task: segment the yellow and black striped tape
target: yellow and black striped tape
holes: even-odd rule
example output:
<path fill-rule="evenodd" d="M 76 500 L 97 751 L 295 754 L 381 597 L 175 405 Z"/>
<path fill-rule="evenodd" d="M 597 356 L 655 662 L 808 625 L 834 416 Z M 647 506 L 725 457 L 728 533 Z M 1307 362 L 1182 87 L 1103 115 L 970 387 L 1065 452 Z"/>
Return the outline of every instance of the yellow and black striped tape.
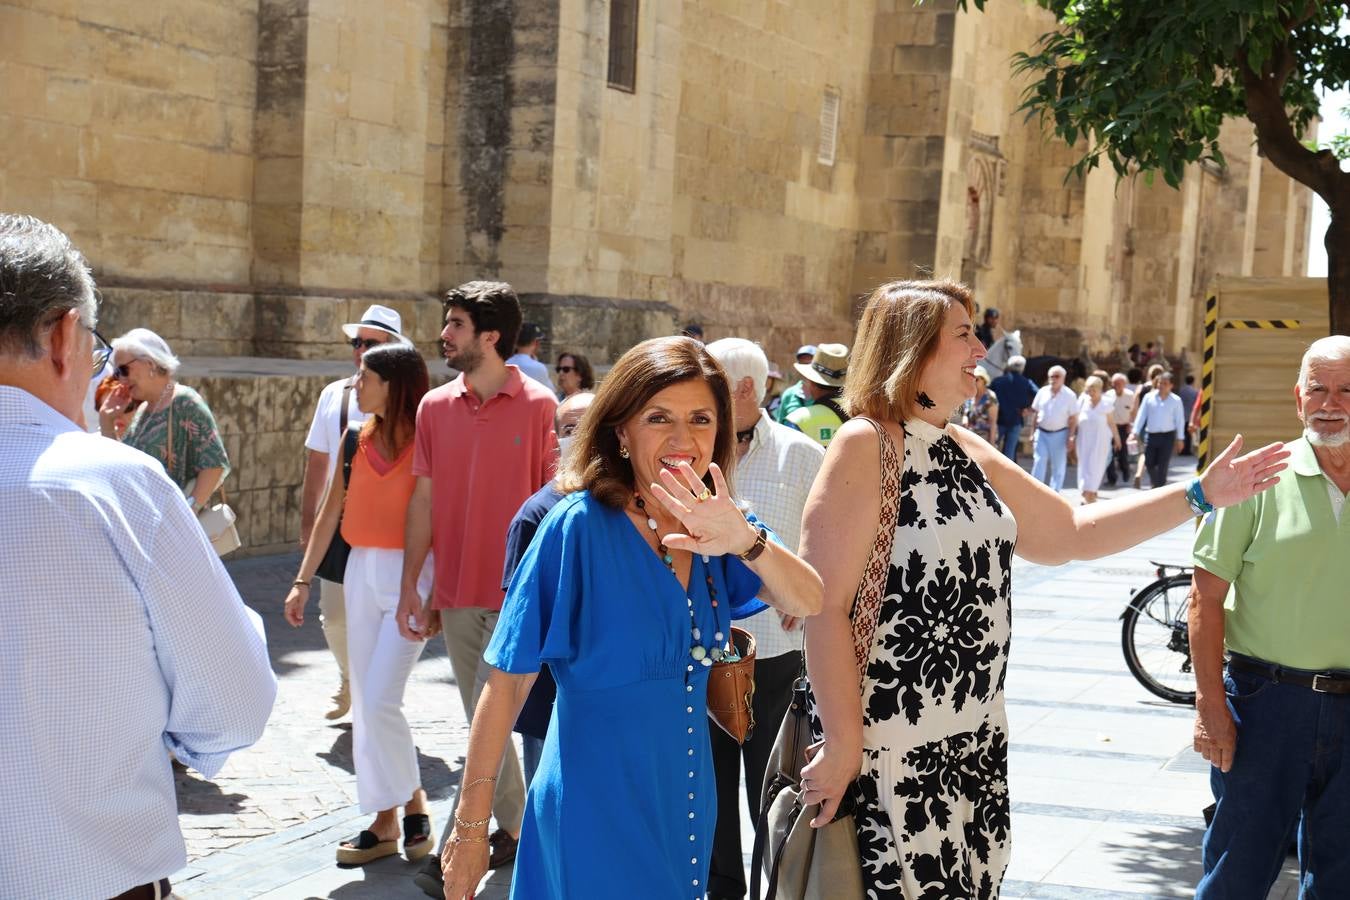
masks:
<path fill-rule="evenodd" d="M 1224 329 L 1235 329 L 1254 330 L 1261 329 L 1280 330 L 1297 329 L 1301 328 L 1301 320 L 1294 319 L 1248 320 L 1228 319 L 1221 324 Z"/>
<path fill-rule="evenodd" d="M 1210 458 L 1210 434 L 1212 425 L 1216 344 L 1218 323 L 1217 294 L 1211 294 L 1206 297 L 1205 310 L 1200 402 L 1202 407 L 1196 444 L 1197 470 L 1203 472 Z"/>

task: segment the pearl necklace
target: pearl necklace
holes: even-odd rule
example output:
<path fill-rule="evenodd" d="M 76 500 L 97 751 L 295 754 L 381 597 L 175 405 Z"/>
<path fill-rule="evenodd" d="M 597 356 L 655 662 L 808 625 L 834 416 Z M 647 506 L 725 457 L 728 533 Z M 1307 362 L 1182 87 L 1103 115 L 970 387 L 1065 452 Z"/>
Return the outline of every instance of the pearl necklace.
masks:
<path fill-rule="evenodd" d="M 715 662 L 738 660 L 740 655 L 733 649 L 724 651 L 725 634 L 721 631 L 715 631 L 712 644 L 707 645 L 701 644 L 702 634 L 696 623 L 693 598 L 686 596 L 690 622 L 691 638 L 690 657 L 703 666 L 710 667 Z M 656 537 L 660 558 L 672 575 L 676 575 L 672 555 L 660 537 L 657 521 L 647 512 L 645 503 L 640 495 L 635 494 L 635 502 L 640 512 L 646 516 L 646 524 Z M 715 622 L 719 605 L 708 558 L 703 556 L 705 579 Z"/>

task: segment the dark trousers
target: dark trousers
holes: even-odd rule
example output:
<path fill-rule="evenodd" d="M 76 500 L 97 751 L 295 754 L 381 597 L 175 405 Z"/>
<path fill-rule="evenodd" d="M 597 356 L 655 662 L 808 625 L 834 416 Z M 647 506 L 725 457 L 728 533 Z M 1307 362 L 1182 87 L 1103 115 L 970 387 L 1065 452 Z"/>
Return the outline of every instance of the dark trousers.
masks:
<path fill-rule="evenodd" d="M 1168 471 L 1176 440 L 1176 433 L 1172 431 L 1158 433 L 1150 432 L 1147 436 L 1145 450 L 1145 464 L 1152 488 L 1159 488 L 1167 483 Z"/>
<path fill-rule="evenodd" d="M 739 745 L 714 724 L 709 723 L 717 789 L 718 811 L 708 882 L 708 897 L 744 898 L 747 892 L 740 826 L 739 795 L 741 761 L 744 757 L 746 793 L 753 818 L 757 817 L 766 765 L 781 723 L 790 703 L 793 684 L 800 670 L 802 657 L 798 650 L 774 657 L 757 660 L 755 666 L 755 692 L 752 704 L 755 720 L 753 732 L 743 745 Z M 746 836 L 745 847 L 751 846 L 754 834 Z"/>
<path fill-rule="evenodd" d="M 1247 672 L 1229 673 L 1225 679 L 1225 693 L 1236 723 L 1237 740 L 1233 766 L 1227 773 L 1211 768 L 1211 784 L 1218 804 L 1203 843 L 1204 875 L 1196 891 L 1196 900 L 1263 900 L 1280 872 L 1291 839 L 1297 831 L 1303 899 L 1318 900 L 1350 897 L 1350 782 L 1350 695 L 1328 694 Z"/>
<path fill-rule="evenodd" d="M 1129 453 L 1127 441 L 1130 431 L 1130 424 L 1117 424 L 1115 426 L 1121 446 L 1113 451 L 1113 457 L 1108 465 L 1106 473 L 1106 483 L 1113 486 L 1118 480 L 1122 483 L 1128 485 L 1133 477 L 1129 461 Z M 1119 473 L 1119 479 L 1117 479 L 1117 469 Z"/>

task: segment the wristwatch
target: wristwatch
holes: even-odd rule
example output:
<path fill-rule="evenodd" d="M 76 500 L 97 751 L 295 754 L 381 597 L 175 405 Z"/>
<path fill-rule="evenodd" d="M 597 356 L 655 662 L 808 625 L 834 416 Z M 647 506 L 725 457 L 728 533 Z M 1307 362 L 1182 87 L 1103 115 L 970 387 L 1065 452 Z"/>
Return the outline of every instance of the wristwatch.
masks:
<path fill-rule="evenodd" d="M 751 562 L 758 558 L 764 551 L 767 544 L 768 536 L 768 531 L 763 525 L 756 527 L 757 535 L 755 541 L 747 551 L 736 555 L 742 560 L 746 562 Z"/>

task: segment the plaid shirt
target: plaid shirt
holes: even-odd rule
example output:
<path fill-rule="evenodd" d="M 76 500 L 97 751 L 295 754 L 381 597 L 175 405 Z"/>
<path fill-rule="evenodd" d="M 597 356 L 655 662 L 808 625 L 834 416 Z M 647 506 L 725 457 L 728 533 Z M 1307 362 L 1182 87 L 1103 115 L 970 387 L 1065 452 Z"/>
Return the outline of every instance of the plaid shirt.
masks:
<path fill-rule="evenodd" d="M 797 552 L 805 502 L 824 457 L 824 448 L 798 431 L 773 422 L 762 409 L 749 448 L 736 467 L 734 484 L 737 495 L 749 504 L 751 512 L 768 525 L 790 550 Z M 757 658 L 768 658 L 801 649 L 801 631 L 785 632 L 781 626 L 777 610 L 769 609 L 736 623 L 755 635 L 757 646 Z"/>

